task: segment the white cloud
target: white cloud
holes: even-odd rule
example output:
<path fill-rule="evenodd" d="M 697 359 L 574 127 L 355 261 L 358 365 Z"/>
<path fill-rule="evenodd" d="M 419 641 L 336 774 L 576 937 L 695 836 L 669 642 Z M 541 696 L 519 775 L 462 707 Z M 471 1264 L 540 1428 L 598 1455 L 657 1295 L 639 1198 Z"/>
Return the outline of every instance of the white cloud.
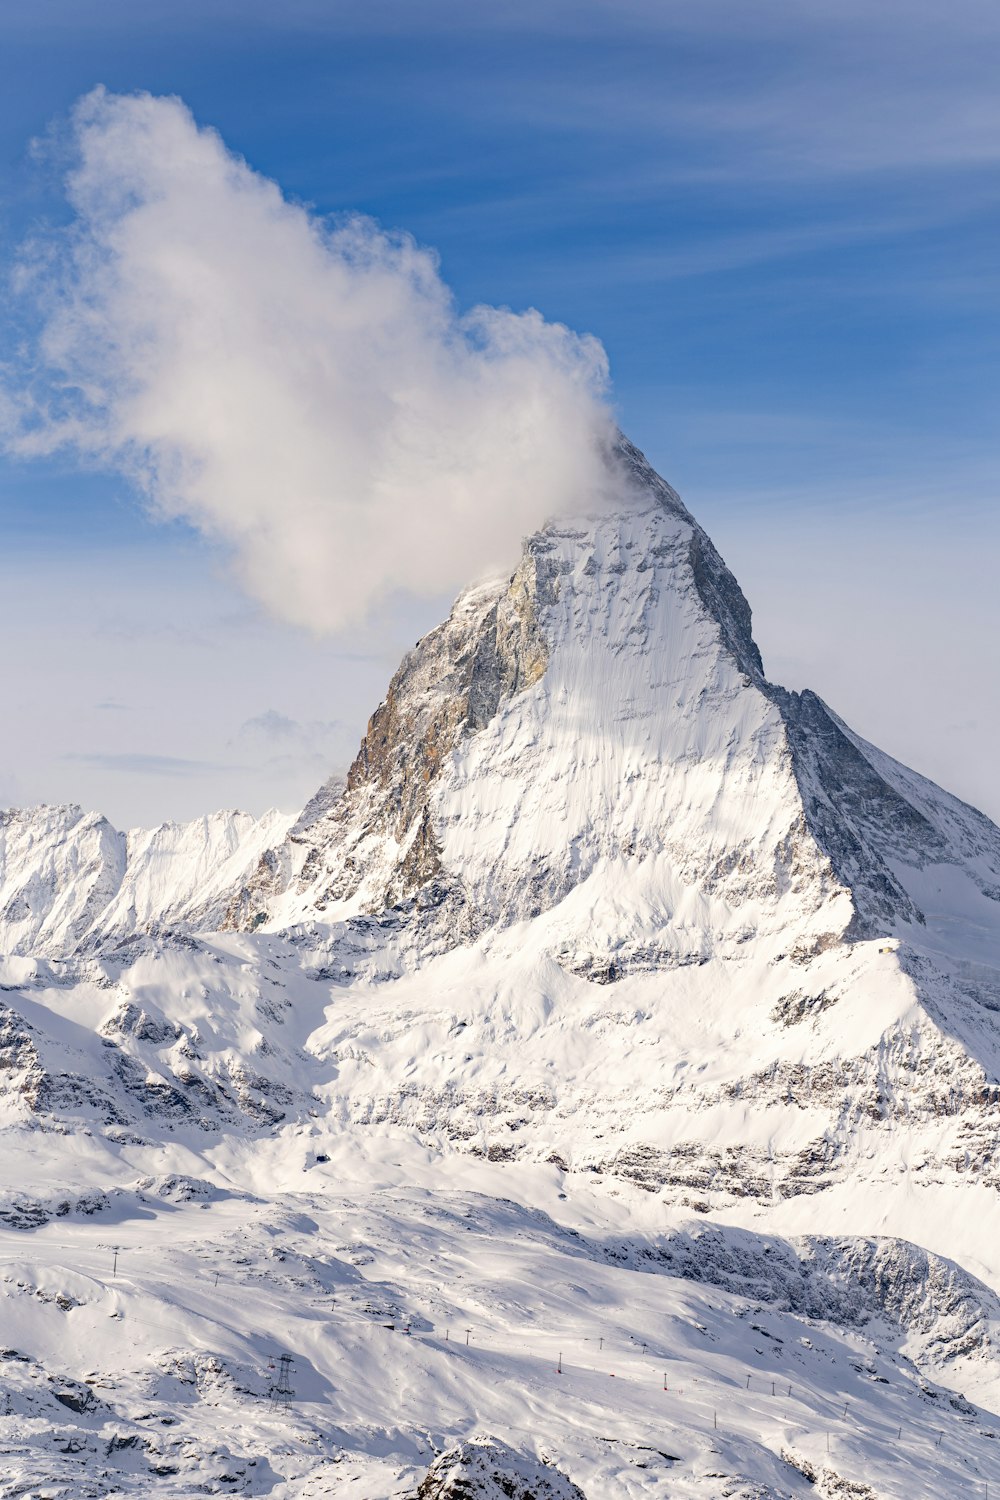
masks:
<path fill-rule="evenodd" d="M 489 568 L 512 564 L 521 534 L 569 504 L 587 503 L 600 491 L 612 422 L 605 401 L 608 369 L 600 343 L 529 313 L 482 307 L 460 315 L 429 251 L 358 218 L 332 226 L 282 197 L 279 189 L 230 153 L 215 132 L 198 127 L 181 100 L 95 91 L 79 102 L 73 117 L 75 162 L 66 184 L 75 219 L 68 232 L 28 254 L 19 284 L 41 310 L 30 404 L 25 369 L 16 373 L 8 440 L 23 455 L 65 448 L 130 474 L 162 517 L 183 519 L 230 546 L 242 585 L 279 617 L 324 631 L 361 618 L 399 589 L 432 595 L 455 587 Z"/>

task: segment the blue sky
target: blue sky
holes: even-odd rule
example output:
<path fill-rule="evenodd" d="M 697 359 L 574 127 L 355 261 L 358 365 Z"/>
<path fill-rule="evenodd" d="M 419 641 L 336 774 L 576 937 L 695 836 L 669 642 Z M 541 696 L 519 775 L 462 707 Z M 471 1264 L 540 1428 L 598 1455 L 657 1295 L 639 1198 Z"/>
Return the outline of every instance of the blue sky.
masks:
<path fill-rule="evenodd" d="M 10 266 L 25 235 L 66 217 L 58 150 L 32 149 L 35 138 L 57 139 L 75 99 L 95 86 L 177 95 L 255 168 L 321 214 L 359 210 L 434 247 L 458 302 L 529 307 L 600 339 L 609 355 L 618 418 L 710 530 L 752 601 L 768 669 L 791 686 L 815 685 L 863 734 L 998 815 L 991 745 L 1000 729 L 993 655 L 1000 615 L 990 580 L 997 546 L 1000 157 L 1000 12 L 992 5 L 770 3 L 423 4 L 101 3 L 5 3 L 0 20 L 0 256 Z M 302 800 L 325 756 L 341 758 L 381 692 L 396 649 L 433 622 L 441 601 L 417 602 L 350 635 L 318 642 L 255 615 L 250 636 L 225 625 L 248 611 L 213 550 L 180 526 L 151 523 L 122 478 L 86 473 L 66 458 L 0 463 L 0 574 L 16 583 L 25 618 L 7 602 L 7 631 L 28 631 L 30 667 L 7 666 L 23 722 L 0 747 L 0 798 L 97 801 L 122 822 L 193 814 L 218 803 Z M 156 661 L 162 709 L 92 710 L 122 666 L 94 610 L 117 578 L 146 631 L 172 626 L 179 608 L 198 616 L 200 645 L 178 641 Z M 250 743 L 242 727 L 273 711 L 290 725 L 283 779 L 275 785 L 272 746 Z M 57 713 L 46 708 L 66 631 L 91 642 Z M 219 674 L 240 680 L 239 692 L 218 695 Z"/>

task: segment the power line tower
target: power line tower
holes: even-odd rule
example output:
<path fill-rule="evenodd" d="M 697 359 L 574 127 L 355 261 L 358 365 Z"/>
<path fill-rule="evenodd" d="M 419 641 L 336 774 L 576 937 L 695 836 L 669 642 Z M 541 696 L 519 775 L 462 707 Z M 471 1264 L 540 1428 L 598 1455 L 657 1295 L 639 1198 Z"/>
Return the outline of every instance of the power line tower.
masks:
<path fill-rule="evenodd" d="M 270 1410 L 286 1409 L 290 1406 L 295 1394 L 290 1382 L 290 1373 L 293 1357 L 287 1354 L 281 1354 L 279 1358 L 279 1368 L 276 1376 L 269 1388 L 269 1406 Z"/>
<path fill-rule="evenodd" d="M 123 1247 L 116 1244 L 103 1244 L 99 1247 L 113 1254 L 112 1279 L 115 1279 L 117 1275 L 117 1268 L 119 1255 Z"/>

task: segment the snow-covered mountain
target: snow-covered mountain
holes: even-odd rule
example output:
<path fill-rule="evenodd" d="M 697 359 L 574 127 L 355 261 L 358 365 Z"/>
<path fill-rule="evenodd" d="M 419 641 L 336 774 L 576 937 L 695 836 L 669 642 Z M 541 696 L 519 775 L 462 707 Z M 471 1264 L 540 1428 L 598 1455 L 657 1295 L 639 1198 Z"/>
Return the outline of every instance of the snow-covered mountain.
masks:
<path fill-rule="evenodd" d="M 230 814 L 126 836 L 70 808 L 6 813 L 0 829 L 0 1106 L 11 1171 L 0 1213 L 16 1316 L 9 1419 L 35 1473 L 59 1403 L 76 1413 L 72 1446 L 46 1461 L 54 1493 L 103 1495 L 100 1483 L 282 1495 L 454 1496 L 928 1496 L 978 1494 L 995 1473 L 1000 1181 L 1000 833 L 987 819 L 859 739 L 813 693 L 790 694 L 766 680 L 743 596 L 706 534 L 632 446 L 621 444 L 615 504 L 529 537 L 515 575 L 472 588 L 403 661 L 345 779 L 328 782 L 297 819 Z M 302 1410 L 260 1414 L 261 1361 L 281 1345 L 296 1357 Z M 242 1447 L 203 1463 L 215 1402 Z M 127 1244 L 130 1281 L 115 1281 L 99 1248 Z M 405 1349 L 379 1323 L 411 1326 Z M 111 1317 L 131 1329 L 127 1363 Z"/>
<path fill-rule="evenodd" d="M 78 806 L 45 806 L 32 809 L 0 811 L 0 952 L 61 957 L 93 949 L 138 931 L 159 931 L 177 927 L 212 929 L 224 919 L 232 883 L 246 879 L 270 844 L 284 834 L 292 819 L 275 811 L 258 820 L 239 811 L 219 812 L 186 824 L 165 823 L 152 830 L 117 831 L 100 814 L 85 815 Z"/>
<path fill-rule="evenodd" d="M 372 721 L 346 782 L 324 788 L 238 894 L 226 925 L 283 927 L 321 914 L 326 922 L 384 910 L 427 888 L 462 916 L 462 939 L 559 910 L 567 931 L 578 924 L 593 944 L 592 910 L 617 892 L 630 898 L 612 910 L 606 929 L 609 960 L 618 975 L 643 962 L 645 948 L 669 958 L 679 916 L 716 946 L 749 917 L 783 927 L 821 914 L 830 934 L 859 939 L 926 925 L 926 870 L 939 865 L 958 903 L 994 929 L 1000 917 L 1000 834 L 989 820 L 860 741 L 813 693 L 791 694 L 768 683 L 750 631 L 750 607 L 704 532 L 633 447 L 623 445 L 624 506 L 585 524 L 550 526 L 529 540 L 514 578 L 472 589 L 404 661 Z"/>

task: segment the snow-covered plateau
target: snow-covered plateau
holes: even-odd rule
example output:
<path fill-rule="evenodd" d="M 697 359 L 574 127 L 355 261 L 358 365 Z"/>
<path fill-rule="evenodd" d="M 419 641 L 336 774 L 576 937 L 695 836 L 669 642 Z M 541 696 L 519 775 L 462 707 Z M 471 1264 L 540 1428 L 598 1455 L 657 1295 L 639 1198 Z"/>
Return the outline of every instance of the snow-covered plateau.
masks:
<path fill-rule="evenodd" d="M 0 813 L 0 1102 L 4 1167 L 0 1195 L 0 1498 L 231 1494 L 376 1500 L 716 1500 L 947 1500 L 1000 1494 L 1000 831 L 985 817 L 861 740 L 813 693 L 789 693 L 766 680 L 744 597 L 705 533 L 635 449 L 623 442 L 616 458 L 617 502 L 529 537 L 514 576 L 472 588 L 402 662 L 345 778 L 331 779 L 296 818 L 229 813 L 126 835 L 73 807 Z"/>

